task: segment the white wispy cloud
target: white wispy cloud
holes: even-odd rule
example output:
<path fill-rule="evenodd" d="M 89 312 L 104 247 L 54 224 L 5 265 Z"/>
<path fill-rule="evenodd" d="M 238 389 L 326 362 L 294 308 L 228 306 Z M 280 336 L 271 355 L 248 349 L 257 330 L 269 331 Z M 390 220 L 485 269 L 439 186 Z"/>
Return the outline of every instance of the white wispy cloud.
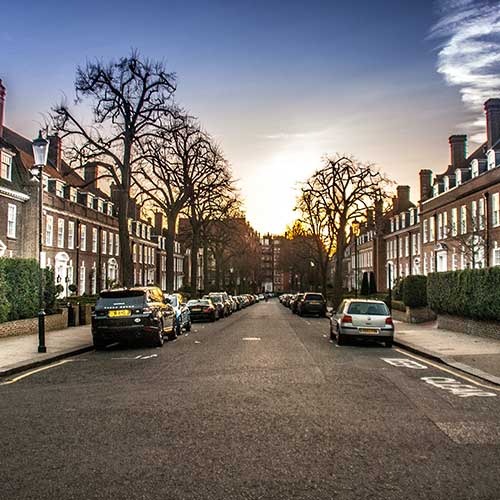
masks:
<path fill-rule="evenodd" d="M 439 39 L 441 43 L 438 55 L 438 62 L 437 69 L 444 77 L 447 83 L 459 88 L 463 102 L 469 110 L 478 113 L 478 119 L 465 125 L 473 132 L 477 132 L 474 138 L 478 138 L 477 133 L 480 129 L 484 130 L 484 123 L 482 105 L 488 98 L 500 96 L 500 1 L 448 0 L 442 0 L 439 4 L 440 20 L 433 26 L 430 37 Z"/>
<path fill-rule="evenodd" d="M 327 129 L 313 131 L 301 132 L 280 132 L 263 136 L 265 139 L 274 140 L 283 140 L 296 139 L 319 138 L 324 137 L 331 133 L 331 128 L 325 128 Z"/>

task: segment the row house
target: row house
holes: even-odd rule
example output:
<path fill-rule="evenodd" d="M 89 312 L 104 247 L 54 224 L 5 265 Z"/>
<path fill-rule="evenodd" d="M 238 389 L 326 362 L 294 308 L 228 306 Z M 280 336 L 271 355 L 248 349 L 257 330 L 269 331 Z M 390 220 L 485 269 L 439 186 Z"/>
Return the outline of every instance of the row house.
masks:
<path fill-rule="evenodd" d="M 500 99 L 489 99 L 485 104 L 487 131 L 487 141 L 468 156 L 466 154 L 466 135 L 455 135 L 450 137 L 451 162 L 444 173 L 433 176 L 431 170 L 422 170 L 420 174 L 421 194 L 420 209 L 422 240 L 422 259 L 421 272 L 425 274 L 436 271 L 458 270 L 468 268 L 480 268 L 500 265 Z"/>
<path fill-rule="evenodd" d="M 98 290 L 111 286 L 119 281 L 120 255 L 118 220 L 114 202 L 114 192 L 107 194 L 98 187 L 99 174 L 97 165 L 89 164 L 76 171 L 63 161 L 61 140 L 56 135 L 50 138 L 48 162 L 43 170 L 42 265 L 53 268 L 56 283 L 61 289 L 60 297 L 71 294 L 95 294 Z M 5 88 L 0 82 L 0 257 L 38 258 L 38 207 L 39 185 L 29 174 L 33 163 L 32 142 L 4 125 Z M 142 220 L 135 204 L 131 202 L 131 213 L 128 221 L 134 270 L 134 283 L 141 285 L 156 283 L 166 284 L 166 252 L 165 237 L 156 234 L 150 220 Z M 178 251 L 177 267 L 182 268 L 180 248 L 176 247 Z M 182 287 L 182 272 L 178 272 L 177 283 Z"/>

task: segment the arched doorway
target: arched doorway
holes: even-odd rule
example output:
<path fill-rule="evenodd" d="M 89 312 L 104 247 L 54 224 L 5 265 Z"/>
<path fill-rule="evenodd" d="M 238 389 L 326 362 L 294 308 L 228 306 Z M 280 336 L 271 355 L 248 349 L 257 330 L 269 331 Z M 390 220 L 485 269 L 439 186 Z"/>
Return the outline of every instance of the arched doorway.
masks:
<path fill-rule="evenodd" d="M 69 255 L 65 252 L 59 252 L 55 257 L 54 262 L 55 284 L 61 286 L 62 290 L 58 297 L 59 298 L 66 297 L 68 294 L 68 288 L 70 284 L 70 277 L 68 271 L 69 264 L 70 260 Z"/>

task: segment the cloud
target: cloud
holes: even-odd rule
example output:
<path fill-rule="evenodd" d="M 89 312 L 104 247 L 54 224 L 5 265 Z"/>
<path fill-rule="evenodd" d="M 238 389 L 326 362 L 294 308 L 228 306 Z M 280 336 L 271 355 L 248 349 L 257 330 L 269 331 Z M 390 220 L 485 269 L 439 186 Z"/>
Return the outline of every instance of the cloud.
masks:
<path fill-rule="evenodd" d="M 444 0 L 439 3 L 440 20 L 432 27 L 430 36 L 441 41 L 438 56 L 437 71 L 442 74 L 449 85 L 458 87 L 464 103 L 468 110 L 477 113 L 478 119 L 468 124 L 473 131 L 479 131 L 479 127 L 484 127 L 484 121 L 479 121 L 483 114 L 482 106 L 486 100 L 500 95 L 500 1 Z"/>
<path fill-rule="evenodd" d="M 273 140 L 283 140 L 298 139 L 319 138 L 323 137 L 331 133 L 331 128 L 326 128 L 326 129 L 314 131 L 302 132 L 293 132 L 295 133 L 287 132 L 281 132 L 262 136 L 266 139 Z"/>

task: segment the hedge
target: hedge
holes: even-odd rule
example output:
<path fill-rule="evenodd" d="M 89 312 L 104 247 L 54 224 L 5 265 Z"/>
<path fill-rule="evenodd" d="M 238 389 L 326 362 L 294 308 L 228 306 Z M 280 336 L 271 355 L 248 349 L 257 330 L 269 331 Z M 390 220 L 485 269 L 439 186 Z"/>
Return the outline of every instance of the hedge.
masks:
<path fill-rule="evenodd" d="M 427 277 L 423 275 L 410 275 L 403 279 L 401 284 L 402 292 L 402 299 L 405 305 L 406 306 L 414 308 L 427 306 Z"/>
<path fill-rule="evenodd" d="M 500 321 L 500 267 L 494 267 L 485 269 L 468 269 L 460 271 L 433 273 L 428 276 L 427 293 L 429 305 L 437 314 L 447 314 L 482 320 L 493 320 Z"/>
<path fill-rule="evenodd" d="M 0 265 L 0 304 L 7 304 L 7 308 L 0 305 L 0 322 L 35 317 L 37 316 L 39 307 L 38 300 L 39 269 L 37 261 L 33 259 L 9 258 L 0 258 Z M 44 281 L 46 285 L 44 295 L 46 312 L 50 313 L 55 312 L 55 301 L 56 289 L 54 285 L 54 277 L 53 273 L 50 269 L 46 269 L 44 273 Z M 6 297 L 4 302 L 2 295 Z"/>

